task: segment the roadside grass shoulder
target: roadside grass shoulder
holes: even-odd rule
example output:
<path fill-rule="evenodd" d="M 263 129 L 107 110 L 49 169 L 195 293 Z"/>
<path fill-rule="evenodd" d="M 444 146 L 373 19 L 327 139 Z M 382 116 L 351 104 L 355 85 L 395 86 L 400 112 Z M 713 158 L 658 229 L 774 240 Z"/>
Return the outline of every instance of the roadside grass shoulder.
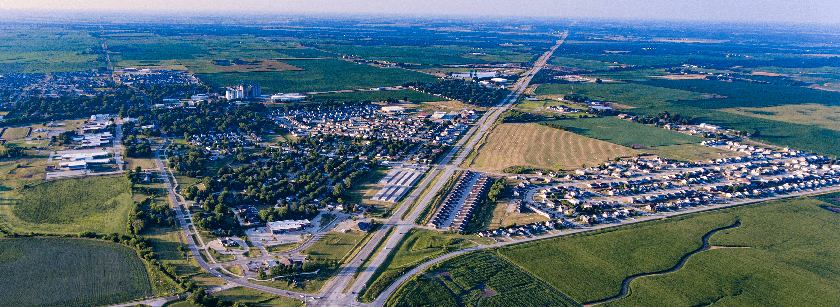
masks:
<path fill-rule="evenodd" d="M 369 281 L 364 291 L 359 294 L 360 301 L 371 302 L 383 291 L 402 275 L 416 266 L 435 257 L 451 252 L 475 246 L 475 243 L 459 238 L 451 237 L 446 234 L 430 230 L 414 228 L 409 231 L 391 252 L 386 259 L 378 268 Z"/>

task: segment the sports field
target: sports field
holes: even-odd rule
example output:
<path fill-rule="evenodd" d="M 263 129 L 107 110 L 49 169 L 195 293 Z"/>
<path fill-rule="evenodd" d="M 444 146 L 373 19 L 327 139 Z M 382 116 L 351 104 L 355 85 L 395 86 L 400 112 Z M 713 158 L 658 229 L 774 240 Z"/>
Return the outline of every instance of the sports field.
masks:
<path fill-rule="evenodd" d="M 5 191 L 6 197 L 0 205 L 0 216 L 5 224 L 15 232 L 26 233 L 30 232 L 56 234 L 77 234 L 84 231 L 92 231 L 100 234 L 125 233 L 128 215 L 134 204 L 132 198 L 128 180 L 122 176 L 114 177 L 90 177 L 47 181 L 24 188 L 18 191 Z"/>
<path fill-rule="evenodd" d="M 109 305 L 151 296 L 152 289 L 145 266 L 134 250 L 114 243 L 82 239 L 31 238 L 0 240 L 0 281 L 0 302 L 5 306 L 92 306 Z"/>
<path fill-rule="evenodd" d="M 576 169 L 584 165 L 592 166 L 619 157 L 637 156 L 640 152 L 629 148 L 582 136 L 568 131 L 564 131 L 533 123 L 507 123 L 496 125 L 478 150 L 478 154 L 469 166 L 480 170 L 500 172 L 509 166 L 527 166 L 548 169 Z"/>

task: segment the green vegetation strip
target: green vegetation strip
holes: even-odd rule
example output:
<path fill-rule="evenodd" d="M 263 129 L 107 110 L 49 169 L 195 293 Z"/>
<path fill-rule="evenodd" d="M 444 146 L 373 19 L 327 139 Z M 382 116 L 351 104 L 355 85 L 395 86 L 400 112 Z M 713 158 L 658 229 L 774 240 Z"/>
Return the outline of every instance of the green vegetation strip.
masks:
<path fill-rule="evenodd" d="M 365 288 L 359 295 L 359 300 L 363 302 L 372 302 L 383 291 L 401 276 L 423 262 L 430 260 L 438 256 L 451 252 L 475 246 L 475 243 L 466 240 L 459 236 L 448 236 L 435 231 L 414 228 L 403 238 L 371 277 Z"/>

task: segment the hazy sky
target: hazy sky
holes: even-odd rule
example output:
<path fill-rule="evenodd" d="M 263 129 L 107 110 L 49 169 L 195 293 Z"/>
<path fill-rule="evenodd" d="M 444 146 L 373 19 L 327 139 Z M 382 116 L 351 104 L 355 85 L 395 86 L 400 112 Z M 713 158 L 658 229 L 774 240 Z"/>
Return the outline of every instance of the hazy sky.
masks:
<path fill-rule="evenodd" d="M 0 9 L 98 10 L 177 12 L 187 11 L 198 12 L 217 12 L 222 11 L 264 13 L 363 13 L 386 14 L 437 15 L 461 14 L 466 15 L 543 16 L 585 18 L 661 19 L 808 22 L 825 23 L 840 23 L 840 1 L 836 0 L 530 0 L 510 1 L 488 0 L 269 0 L 0 0 Z"/>

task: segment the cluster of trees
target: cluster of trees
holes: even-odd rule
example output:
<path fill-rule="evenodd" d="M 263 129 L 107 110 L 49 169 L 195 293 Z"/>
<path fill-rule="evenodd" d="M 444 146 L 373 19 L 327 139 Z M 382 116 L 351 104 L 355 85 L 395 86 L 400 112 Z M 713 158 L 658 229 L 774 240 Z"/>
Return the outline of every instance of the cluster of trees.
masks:
<path fill-rule="evenodd" d="M 203 176 L 206 170 L 207 159 L 205 153 L 199 148 L 190 147 L 184 152 L 174 152 L 172 156 L 169 159 L 169 167 L 176 170 L 180 173 L 190 177 L 198 177 Z"/>
<path fill-rule="evenodd" d="M 260 271 L 260 279 L 265 279 L 271 277 L 291 275 L 312 272 L 319 270 L 334 269 L 338 268 L 340 264 L 338 260 L 334 259 L 327 259 L 325 260 L 308 260 L 304 263 L 299 265 L 279 265 L 272 267 L 267 275 L 266 275 L 264 271 Z M 289 276 L 289 278 L 293 278 L 293 276 Z"/>
<path fill-rule="evenodd" d="M 543 119 L 541 116 L 528 113 L 517 110 L 508 110 L 499 116 L 496 122 L 507 123 L 525 123 L 537 121 Z"/>
<path fill-rule="evenodd" d="M 153 197 L 148 197 L 141 202 L 135 204 L 135 207 L 129 215 L 129 223 L 128 228 L 131 233 L 138 235 L 142 233 L 147 227 L 154 226 L 175 226 L 175 221 L 171 214 L 171 209 L 165 204 L 159 204 L 155 203 Z"/>
<path fill-rule="evenodd" d="M 487 195 L 488 199 L 493 202 L 495 202 L 499 199 L 503 192 L 505 188 L 505 179 L 503 178 L 499 178 L 501 179 L 496 180 L 492 186 L 491 187 Z"/>
<path fill-rule="evenodd" d="M 263 104 L 251 103 L 238 105 L 222 101 L 217 102 L 201 103 L 194 108 L 186 108 L 158 109 L 152 110 L 162 131 L 174 135 L 183 135 L 187 136 L 199 134 L 218 133 L 231 131 L 254 132 L 262 134 L 266 131 L 276 128 L 276 124 L 264 116 L 268 109 Z"/>
<path fill-rule="evenodd" d="M 299 206 L 308 204 L 317 199 L 323 204 L 333 201 L 343 203 L 344 194 L 354 183 L 370 171 L 373 162 L 363 161 L 357 157 L 349 158 L 336 158 L 319 155 L 314 151 L 310 154 L 295 151 L 287 152 L 272 148 L 267 148 L 263 151 L 247 156 L 248 164 L 234 168 L 228 167 L 221 167 L 215 176 L 208 176 L 203 179 L 204 189 L 192 186 L 185 189 L 184 196 L 189 199 L 200 203 L 209 211 L 224 211 L 215 208 L 220 205 L 231 206 L 260 204 L 271 205 L 280 204 L 281 208 L 267 215 L 277 219 L 284 214 L 282 206 L 289 205 L 288 214 L 302 210 Z M 292 202 L 287 202 L 287 197 Z M 230 191 L 242 191 L 236 193 Z"/>
<path fill-rule="evenodd" d="M 239 225 L 230 209 L 222 212 L 194 213 L 193 215 L 193 219 L 195 226 L 202 230 L 212 231 L 221 235 L 230 236 L 241 232 Z M 218 208 L 225 208 L 221 206 Z"/>
<path fill-rule="evenodd" d="M 670 113 L 666 111 L 662 111 L 656 117 L 644 116 L 639 116 L 633 121 L 645 124 L 663 125 L 667 124 L 671 124 L 690 125 L 698 123 L 699 120 L 695 117 L 684 117 L 677 113 Z"/>
<path fill-rule="evenodd" d="M 54 144 L 70 144 L 72 141 L 72 137 L 76 136 L 77 134 L 75 130 L 68 130 L 70 131 L 65 131 L 60 133 L 58 136 L 54 136 L 52 137 L 50 142 Z"/>
<path fill-rule="evenodd" d="M 10 114 L 17 114 L 17 116 L 7 119 L 5 123 L 9 125 L 26 124 L 34 122 L 39 122 L 86 117 L 92 114 L 107 113 L 116 113 L 125 108 L 126 109 L 130 107 L 131 99 L 134 94 L 132 90 L 123 88 L 107 93 L 101 94 L 91 97 L 86 96 L 72 97 L 42 97 L 33 95 L 21 100 L 15 104 Z"/>
<path fill-rule="evenodd" d="M 265 209 L 259 211 L 258 215 L 263 221 L 268 222 L 295 219 L 312 219 L 319 213 L 315 206 L 310 204 L 297 206 L 290 206 L 288 203 L 282 206 L 274 208 L 272 207 Z"/>
<path fill-rule="evenodd" d="M 360 156 L 375 157 L 377 154 L 391 156 L 398 156 L 411 151 L 421 144 L 407 140 L 388 139 L 380 139 L 376 138 L 367 140 L 365 139 L 336 135 L 318 135 L 320 136 L 302 137 L 295 141 L 290 142 L 289 146 L 302 151 L 319 152 L 332 152 L 340 156 Z"/>
<path fill-rule="evenodd" d="M 490 106 L 498 104 L 509 94 L 508 90 L 486 87 L 473 82 L 456 79 L 450 79 L 446 80 L 441 80 L 434 83 L 413 82 L 405 84 L 404 86 L 414 88 L 425 93 L 441 95 L 452 99 L 456 99 L 466 103 L 482 106 Z"/>
<path fill-rule="evenodd" d="M 152 156 L 152 151 L 150 143 L 145 139 L 139 139 L 132 135 L 128 135 L 123 142 L 124 148 L 123 155 L 132 158 L 147 158 Z"/>
<path fill-rule="evenodd" d="M 231 302 L 222 300 L 216 297 L 211 296 L 205 293 L 206 289 L 202 287 L 195 289 L 188 295 L 186 300 L 194 306 L 209 307 L 248 307 L 248 304 L 241 302 Z"/>
<path fill-rule="evenodd" d="M 7 158 L 14 158 L 21 157 L 26 155 L 24 148 L 23 148 L 11 143 L 4 143 L 0 145 L 0 159 Z"/>
<path fill-rule="evenodd" d="M 133 170 L 127 170 L 125 174 L 126 178 L 128 178 L 130 182 L 134 184 L 142 182 L 142 181 L 144 174 L 141 167 L 139 166 L 135 166 L 137 167 Z"/>

